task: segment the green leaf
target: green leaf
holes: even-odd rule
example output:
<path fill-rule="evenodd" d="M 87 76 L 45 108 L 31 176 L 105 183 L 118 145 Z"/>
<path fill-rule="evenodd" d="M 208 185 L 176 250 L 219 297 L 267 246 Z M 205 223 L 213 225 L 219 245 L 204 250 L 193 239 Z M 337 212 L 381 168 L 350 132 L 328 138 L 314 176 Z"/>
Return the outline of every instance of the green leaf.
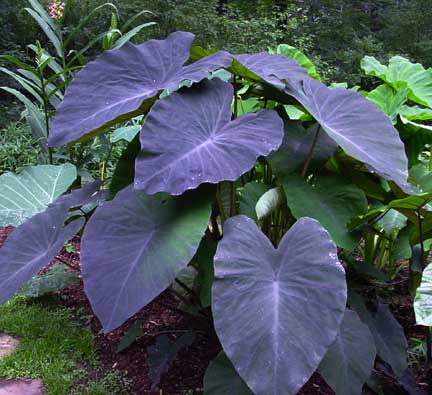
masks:
<path fill-rule="evenodd" d="M 67 190 L 76 178 L 77 174 L 76 169 L 72 164 L 65 164 L 60 166 L 46 165 L 33 166 L 25 168 L 20 174 L 6 173 L 0 176 L 0 226 L 18 226 L 26 220 L 36 214 L 45 210 L 49 204 L 54 201 Z"/>
<path fill-rule="evenodd" d="M 129 125 L 131 126 L 127 126 L 121 127 L 115 130 L 112 134 L 110 140 L 113 143 L 117 142 L 121 140 L 124 140 L 130 143 L 139 132 L 141 128 L 141 125 Z"/>
<path fill-rule="evenodd" d="M 57 265 L 50 268 L 47 273 L 36 277 L 29 281 L 24 288 L 23 293 L 27 296 L 35 298 L 53 292 L 63 289 L 79 281 L 78 274 L 68 271 L 69 267 L 63 264 Z"/>
<path fill-rule="evenodd" d="M 339 246 L 348 249 L 353 249 L 358 240 L 356 236 L 348 231 L 347 225 L 355 215 L 363 214 L 367 212 L 367 202 L 366 197 L 363 191 L 354 185 L 348 184 L 342 180 L 335 177 L 329 176 L 319 178 L 316 185 L 311 185 L 298 176 L 293 175 L 282 178 L 282 182 L 287 199 L 288 204 L 293 214 L 297 219 L 303 217 L 310 217 L 319 221 L 323 227 L 327 229 L 335 243 Z"/>
<path fill-rule="evenodd" d="M 135 27 L 116 40 L 115 45 L 114 43 L 113 48 L 119 48 L 121 47 L 128 42 L 143 29 L 147 27 L 152 26 L 158 24 L 155 22 L 148 22 L 139 25 Z"/>
<path fill-rule="evenodd" d="M 306 68 L 308 73 L 311 77 L 319 80 L 321 79 L 317 71 L 315 66 L 309 58 L 296 48 L 287 44 L 280 44 L 276 49 L 276 53 L 288 58 L 296 60 L 302 67 Z M 274 50 L 269 52 L 274 53 Z"/>
<path fill-rule="evenodd" d="M 48 20 L 52 20 L 51 19 L 42 8 L 44 14 L 40 14 L 32 9 L 30 8 L 25 8 L 25 9 L 39 25 L 46 35 L 54 47 L 58 56 L 61 58 L 64 56 L 61 42 L 58 36 L 57 37 L 56 29 L 53 29 L 53 26 L 48 23 Z"/>
<path fill-rule="evenodd" d="M 142 320 L 138 320 L 128 329 L 121 339 L 117 347 L 117 353 L 119 353 L 125 350 L 131 346 L 138 338 L 143 336 L 144 334 L 142 327 L 143 322 Z"/>
<path fill-rule="evenodd" d="M 191 264 L 195 267 L 198 272 L 197 280 L 199 285 L 199 295 L 202 306 L 207 307 L 211 305 L 211 292 L 214 276 L 214 271 L 213 260 L 216 250 L 217 242 L 207 237 L 204 237 L 201 242 L 197 252 L 192 260 Z"/>
<path fill-rule="evenodd" d="M 235 369 L 226 354 L 222 350 L 213 361 L 211 361 L 206 371 L 204 378 L 204 395 L 253 395 L 252 391 L 251 391 Z"/>
<path fill-rule="evenodd" d="M 418 106 L 413 106 L 403 105 L 399 111 L 400 115 L 407 119 L 412 121 L 431 120 L 432 118 L 432 110 L 427 108 L 422 108 Z"/>
<path fill-rule="evenodd" d="M 395 230 L 399 230 L 406 226 L 407 222 L 407 218 L 404 215 L 393 209 L 391 209 L 377 222 L 383 229 L 386 233 L 390 234 L 394 232 Z"/>
<path fill-rule="evenodd" d="M 123 151 L 121 156 L 115 168 L 111 181 L 109 189 L 109 198 L 112 199 L 118 192 L 132 183 L 134 179 L 135 170 L 134 169 L 135 164 L 135 160 L 138 155 L 140 151 L 140 143 L 138 137 L 135 137 L 128 145 Z"/>
<path fill-rule="evenodd" d="M 423 272 L 421 284 L 417 289 L 416 296 L 414 302 L 414 308 L 416 319 L 417 325 L 432 326 L 432 265 L 429 264 Z"/>
<path fill-rule="evenodd" d="M 416 63 L 412 63 L 407 59 L 400 56 L 395 56 L 390 59 L 388 67 L 380 63 L 373 57 L 367 56 L 362 59 L 361 65 L 366 74 L 375 76 L 383 80 L 396 89 L 399 89 L 406 84 L 410 91 L 408 98 L 420 104 L 432 107 L 432 69 L 426 69 L 420 64 Z"/>
<path fill-rule="evenodd" d="M 379 106 L 389 117 L 393 124 L 397 124 L 397 117 L 403 105 L 407 99 L 408 89 L 406 88 L 395 91 L 394 89 L 387 85 L 383 84 L 378 87 L 372 91 L 368 94 L 367 98 Z"/>
<path fill-rule="evenodd" d="M 255 208 L 257 219 L 260 220 L 272 214 L 278 207 L 282 202 L 284 197 L 282 189 L 280 187 L 276 187 L 271 189 L 263 194 L 259 199 L 257 203 Z"/>
<path fill-rule="evenodd" d="M 239 203 L 239 213 L 248 216 L 256 221 L 258 220 L 256 212 L 256 205 L 260 197 L 266 192 L 268 188 L 265 184 L 257 182 L 249 182 L 240 190 Z"/>

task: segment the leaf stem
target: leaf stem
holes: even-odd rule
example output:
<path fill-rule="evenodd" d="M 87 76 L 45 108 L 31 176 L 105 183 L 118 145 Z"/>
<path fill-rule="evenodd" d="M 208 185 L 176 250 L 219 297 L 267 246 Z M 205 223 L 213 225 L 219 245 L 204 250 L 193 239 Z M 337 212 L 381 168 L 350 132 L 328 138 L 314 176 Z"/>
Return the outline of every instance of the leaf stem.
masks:
<path fill-rule="evenodd" d="M 315 134 L 314 139 L 311 146 L 310 150 L 307 157 L 302 170 L 301 175 L 303 178 L 305 177 L 315 149 L 318 139 L 321 128 L 321 125 L 319 125 Z"/>

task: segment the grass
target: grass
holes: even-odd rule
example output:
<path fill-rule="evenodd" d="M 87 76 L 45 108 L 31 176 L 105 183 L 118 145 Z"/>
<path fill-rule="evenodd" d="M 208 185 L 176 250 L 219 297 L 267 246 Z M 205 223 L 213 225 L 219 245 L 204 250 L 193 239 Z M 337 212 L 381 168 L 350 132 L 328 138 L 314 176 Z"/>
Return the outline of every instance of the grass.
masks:
<path fill-rule="evenodd" d="M 93 372 L 97 371 L 99 365 L 96 354 L 94 338 L 91 332 L 75 323 L 71 310 L 58 307 L 54 307 L 50 304 L 30 300 L 22 296 L 18 296 L 0 307 L 0 332 L 8 333 L 19 338 L 21 342 L 17 351 L 13 354 L 0 360 L 0 377 L 16 378 L 21 377 L 39 378 L 43 381 L 48 395 L 101 395 L 128 394 L 125 389 L 127 385 L 118 374 L 111 372 L 99 375 L 99 379 L 92 382 L 88 377 L 87 372 L 84 367 Z"/>

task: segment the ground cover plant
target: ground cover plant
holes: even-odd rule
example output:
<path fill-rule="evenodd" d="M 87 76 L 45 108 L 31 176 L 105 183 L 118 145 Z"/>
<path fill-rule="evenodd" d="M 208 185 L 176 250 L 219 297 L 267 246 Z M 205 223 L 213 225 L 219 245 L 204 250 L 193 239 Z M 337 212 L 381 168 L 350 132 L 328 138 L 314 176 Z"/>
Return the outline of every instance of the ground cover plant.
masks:
<path fill-rule="evenodd" d="M 0 251 L 0 302 L 5 302 L 24 286 L 76 233 L 82 233 L 81 267 L 86 294 L 106 333 L 112 331 L 174 283 L 188 313 L 208 328 L 214 327 L 224 351 L 210 364 L 204 382 L 204 394 L 225 394 L 228 387 L 240 394 L 296 394 L 316 370 L 337 394 L 358 394 L 369 379 L 377 356 L 397 378 L 409 377 L 406 338 L 387 306 L 369 295 L 361 295 L 358 277 L 385 278 L 379 267 L 394 264 L 396 257 L 411 258 L 413 293 L 421 281 L 432 229 L 428 204 L 432 198 L 428 169 L 428 126 L 418 122 L 427 118 L 431 104 L 427 87 L 431 72 L 397 57 L 388 67 L 365 58 L 364 70 L 384 81 L 373 93 L 324 86 L 309 60 L 289 47 L 277 48 L 276 53 L 236 54 L 192 48 L 193 34 L 177 31 L 164 40 L 151 40 L 138 46 L 128 43 L 97 58 L 76 75 L 69 86 L 50 127 L 49 146 L 56 147 L 89 140 L 124 121 L 143 124 L 127 132 L 129 143 L 119 161 L 106 191 L 96 182 L 68 192 L 77 175 L 74 165 L 32 167 L 18 175 L 0 176 L 0 224 L 18 226 Z M 430 323 L 430 295 L 427 274 L 417 296 L 416 312 L 422 325 Z M 175 352 L 161 339 L 160 349 L 168 349 L 158 366 L 161 372 Z M 171 346 L 176 351 L 189 342 L 185 334 Z M 196 276 L 187 285 L 184 279 L 186 267 Z M 383 112 L 378 105 L 383 95 L 389 95 Z M 413 67 L 423 80 L 409 78 Z M 402 107 L 387 109 L 396 101 Z"/>

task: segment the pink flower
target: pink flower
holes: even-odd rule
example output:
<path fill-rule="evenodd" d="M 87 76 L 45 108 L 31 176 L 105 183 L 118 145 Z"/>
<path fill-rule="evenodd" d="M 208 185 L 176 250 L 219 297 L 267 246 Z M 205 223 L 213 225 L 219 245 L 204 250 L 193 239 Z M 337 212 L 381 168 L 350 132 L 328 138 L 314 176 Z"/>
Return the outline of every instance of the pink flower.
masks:
<path fill-rule="evenodd" d="M 55 20 L 60 20 L 63 16 L 64 9 L 65 7 L 65 3 L 58 0 L 53 0 L 48 6 L 48 12 L 50 17 Z"/>

